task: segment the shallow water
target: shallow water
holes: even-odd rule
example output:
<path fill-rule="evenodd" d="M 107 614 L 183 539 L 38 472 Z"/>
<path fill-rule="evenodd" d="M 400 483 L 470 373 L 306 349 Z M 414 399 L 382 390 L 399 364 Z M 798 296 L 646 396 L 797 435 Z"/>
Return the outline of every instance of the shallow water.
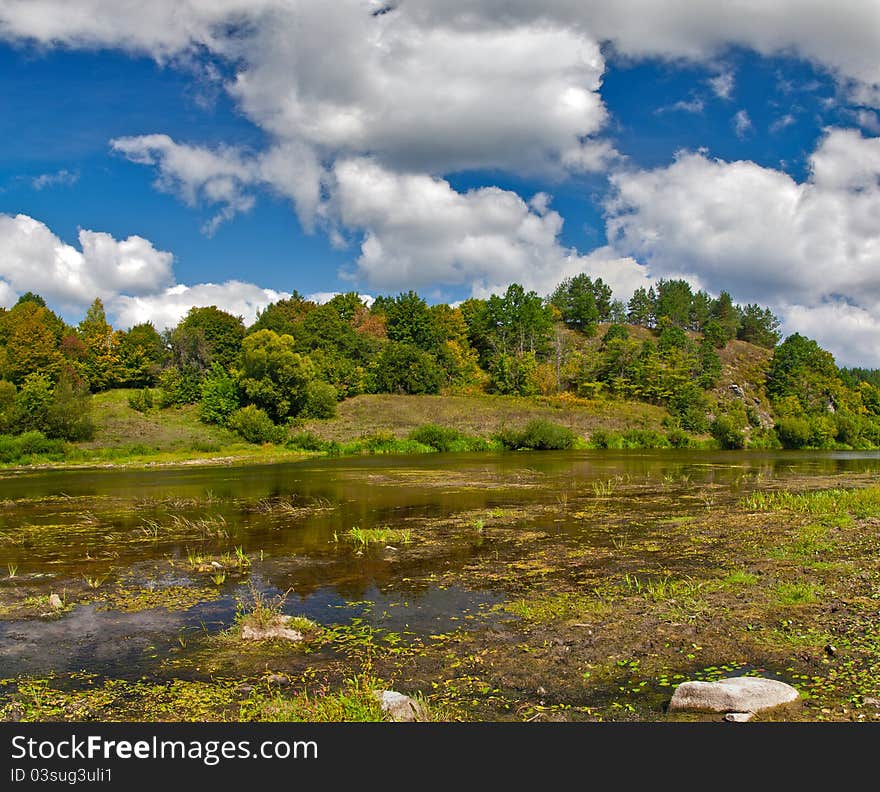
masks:
<path fill-rule="evenodd" d="M 238 602 L 251 588 L 268 593 L 289 592 L 284 609 L 329 626 L 359 620 L 386 630 L 419 636 L 492 622 L 492 609 L 504 596 L 492 583 L 459 585 L 448 581 L 488 549 L 473 527 L 494 515 L 511 537 L 536 531 L 563 537 L 568 545 L 608 543 L 610 534 L 635 535 L 655 529 L 661 519 L 709 507 L 717 499 L 739 498 L 754 487 L 785 486 L 786 479 L 880 472 L 880 452 L 770 452 L 604 451 L 371 457 L 315 460 L 279 465 L 130 470 L 27 472 L 0 478 L 0 605 L 19 605 L 24 599 L 62 593 L 77 604 L 61 615 L 0 619 L 0 677 L 79 670 L 118 675 L 141 675 L 182 645 L 181 636 L 209 635 L 232 624 Z M 363 529 L 386 527 L 409 530 L 413 544 L 358 548 L 345 538 L 354 525 Z M 187 560 L 195 554 L 216 558 L 239 548 L 250 563 L 217 583 Z M 125 593 L 191 590 L 202 591 L 192 602 L 170 598 L 164 607 L 124 607 Z M 522 542 L 522 561 L 529 561 L 529 542 Z"/>

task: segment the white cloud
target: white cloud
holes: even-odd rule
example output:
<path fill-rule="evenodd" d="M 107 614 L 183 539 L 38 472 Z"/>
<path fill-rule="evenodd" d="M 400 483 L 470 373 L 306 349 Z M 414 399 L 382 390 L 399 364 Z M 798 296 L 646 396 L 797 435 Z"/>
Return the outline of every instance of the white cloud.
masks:
<path fill-rule="evenodd" d="M 549 196 L 540 192 L 528 204 L 515 193 L 490 186 L 461 193 L 454 190 L 447 181 L 422 174 L 399 174 L 384 168 L 373 159 L 359 158 L 337 162 L 333 172 L 332 215 L 345 227 L 365 229 L 361 242 L 356 275 L 378 289 L 397 289 L 403 284 L 417 289 L 435 284 L 469 286 L 477 296 L 503 290 L 512 280 L 546 294 L 563 278 L 585 270 L 599 275 L 625 294 L 644 281 L 644 271 L 634 261 L 603 250 L 584 256 L 562 246 L 559 240 L 563 219 L 549 207 Z"/>
<path fill-rule="evenodd" d="M 681 153 L 670 166 L 652 170 L 619 172 L 612 177 L 616 193 L 607 205 L 607 230 L 613 248 L 646 263 L 653 277 L 685 277 L 715 293 L 726 288 L 740 301 L 752 301 L 785 309 L 790 318 L 820 308 L 827 313 L 829 304 L 848 301 L 851 319 L 856 308 L 870 312 L 880 306 L 880 282 L 876 275 L 880 262 L 880 138 L 866 138 L 855 130 L 829 129 L 810 159 L 811 177 L 802 184 L 783 173 L 747 161 L 729 162 L 710 159 L 703 153 Z M 816 336 L 821 343 L 831 331 L 815 321 Z M 801 306 L 800 313 L 792 313 L 792 306 Z"/>
<path fill-rule="evenodd" d="M 736 136 L 743 140 L 752 129 L 752 123 L 750 117 L 745 109 L 740 109 L 734 116 L 732 122 Z"/>
<path fill-rule="evenodd" d="M 39 191 L 57 185 L 70 186 L 76 183 L 79 179 L 79 173 L 63 169 L 53 173 L 41 174 L 31 180 L 32 187 Z"/>
<path fill-rule="evenodd" d="M 796 120 L 793 114 L 787 113 L 774 121 L 769 128 L 772 133 L 778 132 L 795 123 Z"/>
<path fill-rule="evenodd" d="M 797 332 L 815 339 L 821 339 L 821 345 L 834 354 L 837 365 L 880 368 L 880 319 L 878 315 L 880 304 L 875 304 L 869 309 L 838 300 L 810 307 L 796 305 L 783 306 L 781 310 L 785 318 L 782 330 L 787 334 Z"/>
<path fill-rule="evenodd" d="M 259 309 L 289 294 L 238 281 L 229 281 L 219 284 L 174 285 L 172 253 L 157 250 L 148 240 L 136 235 L 118 241 L 107 233 L 81 230 L 78 236 L 80 249 L 65 243 L 44 224 L 26 215 L 0 215 L 0 305 L 10 307 L 26 290 L 38 293 L 71 321 L 76 321 L 96 297 L 101 298 L 109 315 L 117 327 L 123 328 L 150 320 L 159 329 L 174 326 L 192 306 L 215 305 L 252 323 Z"/>
<path fill-rule="evenodd" d="M 79 230 L 80 250 L 62 241 L 44 224 L 24 214 L 14 216 L 0 214 L 0 276 L 14 293 L 33 291 L 41 294 L 51 303 L 64 310 L 81 310 L 96 297 L 108 297 L 119 291 L 137 295 L 151 292 L 173 282 L 171 253 L 156 250 L 148 240 L 138 236 L 132 236 L 120 241 L 105 233 Z"/>
<path fill-rule="evenodd" d="M 735 85 L 735 74 L 731 71 L 724 71 L 707 80 L 707 82 L 717 97 L 724 99 L 730 99 Z"/>
<path fill-rule="evenodd" d="M 855 121 L 865 130 L 875 135 L 880 135 L 880 118 L 877 113 L 869 110 L 861 109 L 854 113 Z"/>
<path fill-rule="evenodd" d="M 155 294 L 141 296 L 117 295 L 108 301 L 108 311 L 116 317 L 117 327 L 127 327 L 150 320 L 159 330 L 175 326 L 187 313 L 191 307 L 215 306 L 234 315 L 242 317 L 246 325 L 254 322 L 258 312 L 271 303 L 289 297 L 289 293 L 262 288 L 253 284 L 232 280 L 220 284 L 206 283 L 191 286 L 175 285 Z"/>

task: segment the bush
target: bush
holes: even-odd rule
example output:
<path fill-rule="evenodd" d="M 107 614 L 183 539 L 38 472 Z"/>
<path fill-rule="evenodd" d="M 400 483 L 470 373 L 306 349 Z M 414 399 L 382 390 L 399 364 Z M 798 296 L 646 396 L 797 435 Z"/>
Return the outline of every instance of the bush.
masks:
<path fill-rule="evenodd" d="M 228 421 L 228 426 L 246 440 L 252 443 L 282 442 L 284 432 L 283 428 L 276 426 L 265 411 L 253 405 L 249 405 L 232 413 Z"/>
<path fill-rule="evenodd" d="M 566 427 L 541 419 L 530 421 L 522 430 L 503 430 L 499 435 L 499 440 L 505 448 L 512 450 L 524 449 L 539 450 L 563 450 L 571 448 L 575 440 L 575 434 Z"/>
<path fill-rule="evenodd" d="M 689 434 L 681 428 L 674 428 L 669 431 L 666 437 L 668 444 L 675 448 L 687 448 L 692 447 L 693 443 Z"/>
<path fill-rule="evenodd" d="M 0 463 L 9 464 L 19 462 L 25 457 L 36 455 L 49 455 L 60 457 L 65 454 L 65 443 L 61 440 L 48 439 L 45 435 L 38 431 L 30 431 L 18 436 L 0 435 Z"/>
<path fill-rule="evenodd" d="M 71 441 L 89 440 L 94 436 L 95 428 L 91 418 L 91 398 L 84 383 L 62 374 L 56 383 L 48 409 L 45 424 L 43 428 L 46 435 Z"/>
<path fill-rule="evenodd" d="M 338 397 L 336 388 L 326 382 L 316 380 L 309 383 L 306 388 L 306 396 L 302 416 L 307 418 L 328 419 L 335 417 L 336 413 Z"/>
<path fill-rule="evenodd" d="M 590 437 L 590 442 L 596 449 L 620 449 L 624 448 L 624 441 L 622 436 L 618 433 L 602 429 L 598 429 L 593 432 Z"/>
<path fill-rule="evenodd" d="M 210 374 L 201 384 L 200 390 L 201 396 L 199 407 L 199 417 L 203 422 L 224 425 L 229 421 L 229 417 L 239 408 L 240 398 L 238 386 L 231 376 L 219 364 L 214 364 Z"/>
<path fill-rule="evenodd" d="M 741 449 L 745 447 L 745 437 L 743 429 L 744 419 L 741 423 L 730 416 L 722 414 L 717 416 L 710 426 L 710 431 L 713 437 L 723 449 Z"/>
<path fill-rule="evenodd" d="M 455 429 L 432 424 L 427 424 L 413 430 L 409 435 L 409 439 L 433 448 L 439 452 L 448 452 L 456 449 L 455 447 L 462 438 L 461 434 Z"/>
<path fill-rule="evenodd" d="M 785 417 L 778 420 L 775 426 L 776 434 L 785 449 L 797 449 L 809 446 L 812 433 L 812 428 L 810 423 L 807 419 L 794 417 Z"/>
<path fill-rule="evenodd" d="M 382 350 L 369 366 L 372 391 L 378 393 L 435 394 L 439 392 L 444 379 L 444 371 L 439 365 L 435 356 L 408 344 L 393 341 L 386 344 Z"/>
<path fill-rule="evenodd" d="M 161 407 L 177 406 L 197 403 L 201 396 L 201 373 L 191 366 L 182 370 L 175 368 L 169 368 L 163 371 L 160 376 L 160 394 L 159 403 Z"/>
<path fill-rule="evenodd" d="M 134 410 L 142 413 L 146 412 L 154 407 L 154 401 L 151 389 L 146 387 L 129 395 L 128 400 L 129 407 Z"/>
<path fill-rule="evenodd" d="M 667 437 L 654 430 L 642 429 L 632 429 L 624 432 L 623 437 L 624 446 L 628 448 L 668 448 L 670 444 Z"/>
<path fill-rule="evenodd" d="M 290 437 L 285 444 L 289 448 L 312 451 L 322 451 L 327 449 L 328 444 L 312 432 L 302 432 Z"/>

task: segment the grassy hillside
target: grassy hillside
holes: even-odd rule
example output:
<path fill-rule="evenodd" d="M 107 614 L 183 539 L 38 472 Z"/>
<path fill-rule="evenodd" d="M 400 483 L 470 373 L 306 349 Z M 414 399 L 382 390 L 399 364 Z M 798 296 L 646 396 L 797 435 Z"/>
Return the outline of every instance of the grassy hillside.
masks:
<path fill-rule="evenodd" d="M 632 429 L 662 430 L 662 419 L 668 414 L 665 408 L 638 402 L 586 400 L 563 397 L 521 397 L 488 395 L 466 396 L 459 395 L 415 396 L 376 394 L 358 396 L 340 403 L 337 418 L 324 421 L 307 421 L 303 428 L 314 433 L 322 439 L 345 442 L 373 432 L 387 432 L 401 438 L 419 426 L 431 423 L 453 428 L 465 434 L 486 437 L 507 428 L 523 426 L 531 420 L 544 419 L 566 426 L 581 437 L 588 438 L 597 428 L 620 432 Z"/>

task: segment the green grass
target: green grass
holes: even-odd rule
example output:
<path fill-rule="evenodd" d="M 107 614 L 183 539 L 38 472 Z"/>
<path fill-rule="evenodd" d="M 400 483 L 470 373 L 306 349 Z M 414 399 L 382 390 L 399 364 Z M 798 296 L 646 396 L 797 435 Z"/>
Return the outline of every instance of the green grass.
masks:
<path fill-rule="evenodd" d="M 815 603 L 817 599 L 816 591 L 809 585 L 798 583 L 787 583 L 783 582 L 778 584 L 773 591 L 776 604 L 783 606 L 795 606 Z"/>
<path fill-rule="evenodd" d="M 387 719 L 373 691 L 381 688 L 382 682 L 368 675 L 360 675 L 346 681 L 341 689 L 333 691 L 305 692 L 291 697 L 280 694 L 267 698 L 247 701 L 241 708 L 241 720 L 252 720 L 270 722 L 379 722 Z"/>
<path fill-rule="evenodd" d="M 722 582 L 725 586 L 738 587 L 746 587 L 755 585 L 759 579 L 757 575 L 741 570 L 737 570 L 724 577 Z"/>
<path fill-rule="evenodd" d="M 393 543 L 406 544 L 412 542 L 412 531 L 405 529 L 394 529 L 387 527 L 366 529 L 354 526 L 343 537 L 361 549 L 373 544 L 389 544 Z M 338 541 L 338 535 L 333 535 Z"/>
<path fill-rule="evenodd" d="M 757 491 L 747 496 L 741 501 L 743 506 L 752 511 L 788 511 L 820 517 L 832 517 L 837 515 L 848 514 L 861 519 L 880 515 L 880 485 L 857 489 L 829 489 L 797 493 L 785 490 L 774 492 Z"/>

